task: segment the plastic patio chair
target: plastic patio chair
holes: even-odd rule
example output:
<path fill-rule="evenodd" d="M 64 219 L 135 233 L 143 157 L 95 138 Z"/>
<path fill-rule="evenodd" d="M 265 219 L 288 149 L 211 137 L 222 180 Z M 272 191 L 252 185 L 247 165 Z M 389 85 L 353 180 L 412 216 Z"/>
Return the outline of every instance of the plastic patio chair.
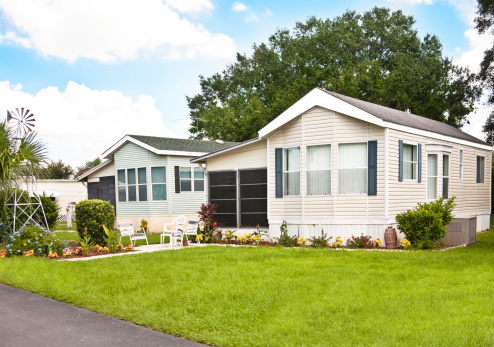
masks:
<path fill-rule="evenodd" d="M 167 236 L 170 238 L 169 247 L 173 247 L 174 242 L 180 241 L 180 245 L 182 246 L 183 230 L 184 225 L 186 222 L 186 217 L 182 215 L 173 220 L 173 221 L 169 223 L 165 223 L 163 228 L 163 232 L 160 237 L 160 244 L 164 244 L 165 237 Z"/>
<path fill-rule="evenodd" d="M 128 220 L 117 221 L 118 228 L 120 232 L 120 238 L 119 243 L 121 243 L 122 236 L 123 237 L 128 236 L 130 239 L 131 243 L 135 246 L 136 240 L 142 239 L 146 240 L 146 244 L 149 244 L 147 238 L 145 231 L 143 228 L 139 228 L 135 231 L 133 226 L 132 221 Z"/>
<path fill-rule="evenodd" d="M 198 237 L 198 231 L 199 221 L 197 220 L 189 220 L 185 229 L 183 233 L 185 237 L 190 236 L 188 235 L 194 236 L 194 239 L 198 241 L 199 245 L 200 244 L 200 240 Z"/>

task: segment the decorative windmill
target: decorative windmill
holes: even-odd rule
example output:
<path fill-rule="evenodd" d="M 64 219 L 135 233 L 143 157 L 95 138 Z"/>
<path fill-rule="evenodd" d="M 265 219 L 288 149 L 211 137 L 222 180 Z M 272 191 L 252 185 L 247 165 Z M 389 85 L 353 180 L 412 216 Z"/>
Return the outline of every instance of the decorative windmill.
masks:
<path fill-rule="evenodd" d="M 27 109 L 21 108 L 20 112 L 18 108 L 14 109 L 16 110 L 11 112 L 7 111 L 7 121 L 13 131 L 16 135 L 17 140 L 23 138 L 34 129 L 34 121 L 35 123 L 34 115 Z"/>
<path fill-rule="evenodd" d="M 49 228 L 42 204 L 40 198 L 33 190 L 31 195 L 28 191 L 22 189 L 19 187 L 15 187 L 12 194 L 7 201 L 6 206 L 13 207 L 13 219 L 10 224 L 13 232 L 20 230 L 28 223 L 35 225 L 42 226 L 40 223 L 44 223 L 47 229 Z M 11 130 L 15 135 L 15 139 L 18 141 L 17 146 L 22 139 L 32 132 L 35 126 L 34 121 L 35 123 L 34 115 L 27 109 L 21 108 L 20 111 L 17 107 L 15 111 L 7 112 L 7 121 Z M 40 221 L 36 220 L 35 215 L 40 209 L 42 213 L 42 220 Z M 33 184 L 30 188 L 34 188 Z M 29 190 L 29 186 L 25 188 Z"/>

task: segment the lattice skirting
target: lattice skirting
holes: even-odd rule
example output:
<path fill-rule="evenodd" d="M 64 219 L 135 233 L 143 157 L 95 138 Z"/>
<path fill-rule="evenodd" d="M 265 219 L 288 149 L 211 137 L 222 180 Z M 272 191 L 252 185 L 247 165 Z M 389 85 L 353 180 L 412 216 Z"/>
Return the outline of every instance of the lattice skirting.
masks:
<path fill-rule="evenodd" d="M 66 222 L 67 220 L 67 215 L 65 214 L 60 214 L 57 220 L 57 222 Z M 72 215 L 71 221 L 75 221 L 75 215 Z"/>

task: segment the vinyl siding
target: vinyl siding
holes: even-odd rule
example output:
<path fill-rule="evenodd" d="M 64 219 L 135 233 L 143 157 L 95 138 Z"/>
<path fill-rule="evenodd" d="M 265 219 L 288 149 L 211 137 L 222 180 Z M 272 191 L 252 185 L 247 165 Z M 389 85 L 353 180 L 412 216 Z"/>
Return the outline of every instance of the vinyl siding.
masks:
<path fill-rule="evenodd" d="M 266 167 L 267 163 L 266 141 L 264 140 L 240 147 L 240 148 L 229 151 L 223 154 L 219 154 L 217 157 L 207 158 L 207 167 L 208 171 L 212 171 L 235 170 L 240 169 L 261 168 Z"/>
<path fill-rule="evenodd" d="M 427 202 L 427 154 L 438 154 L 438 197 L 442 191 L 442 171 L 443 159 L 442 154 L 450 154 L 450 180 L 449 197 L 456 196 L 456 206 L 453 212 L 456 216 L 461 217 L 490 213 L 491 195 L 491 152 L 469 146 L 412 134 L 396 130 L 389 129 L 389 217 L 392 221 L 397 214 L 412 208 L 419 202 Z M 398 183 L 398 140 L 413 144 L 422 143 L 422 183 L 406 180 Z M 485 156 L 485 184 L 476 184 L 476 155 Z M 452 147 L 452 153 L 429 151 L 427 145 L 440 145 Z M 463 179 L 459 179 L 460 150 L 463 150 Z"/>
<path fill-rule="evenodd" d="M 115 153 L 114 158 L 115 169 L 114 173 L 116 180 L 117 208 L 118 217 L 125 216 L 129 217 L 134 216 L 171 216 L 183 214 L 188 215 L 194 215 L 199 209 L 201 204 L 204 200 L 204 192 L 187 192 L 175 193 L 175 179 L 174 166 L 191 167 L 198 167 L 198 165 L 189 163 L 193 157 L 185 156 L 167 156 L 157 155 L 143 148 L 132 143 L 127 143 Z M 124 202 L 118 202 L 118 193 L 117 170 L 121 169 L 136 168 L 141 168 L 146 167 L 148 201 Z M 151 167 L 166 166 L 166 188 L 167 200 L 163 201 L 152 201 L 152 190 Z"/>
<path fill-rule="evenodd" d="M 301 115 L 281 129 L 269 139 L 269 177 L 274 177 L 275 148 L 300 147 L 301 157 L 301 195 L 296 197 L 288 196 L 281 198 L 275 198 L 275 181 L 271 178 L 268 192 L 270 201 L 268 215 L 270 220 L 332 220 L 357 219 L 361 220 L 376 219 L 384 220 L 384 129 L 374 125 L 319 107 L 315 107 Z M 378 152 L 377 163 L 378 167 L 377 196 L 357 195 L 338 195 L 338 143 L 366 142 L 372 140 L 378 140 Z M 332 195 L 324 196 L 307 196 L 306 189 L 306 149 L 308 145 L 331 144 L 332 159 Z"/>

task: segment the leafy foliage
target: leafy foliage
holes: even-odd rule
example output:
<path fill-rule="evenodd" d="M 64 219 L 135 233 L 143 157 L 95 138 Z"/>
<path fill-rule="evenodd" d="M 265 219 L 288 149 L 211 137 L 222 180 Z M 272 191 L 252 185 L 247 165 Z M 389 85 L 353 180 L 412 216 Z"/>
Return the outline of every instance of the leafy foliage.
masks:
<path fill-rule="evenodd" d="M 280 237 L 278 238 L 274 238 L 276 244 L 278 244 L 285 247 L 293 247 L 297 246 L 297 236 L 289 236 L 288 234 L 287 225 L 286 221 L 283 221 L 282 225 L 280 227 Z"/>
<path fill-rule="evenodd" d="M 398 229 L 406 235 L 406 239 L 410 242 L 413 247 L 425 249 L 435 247 L 439 240 L 447 235 L 446 225 L 450 223 L 453 217 L 452 211 L 455 205 L 454 201 L 455 197 L 449 198 L 446 203 L 442 197 L 435 201 L 430 203 L 419 203 L 415 210 L 408 210 L 396 216 L 396 220 L 398 223 Z"/>
<path fill-rule="evenodd" d="M 323 248 L 328 246 L 329 242 L 332 238 L 333 237 L 328 237 L 327 234 L 324 233 L 324 230 L 321 230 L 321 236 L 315 236 L 309 239 L 310 244 L 311 242 L 311 247 L 318 248 Z"/>
<path fill-rule="evenodd" d="M 78 172 L 87 168 L 91 168 L 96 166 L 100 164 L 101 164 L 102 160 L 98 157 L 93 160 L 85 161 L 87 162 L 83 165 L 76 168 L 77 173 Z"/>
<path fill-rule="evenodd" d="M 324 20 L 313 17 L 304 22 L 298 22 L 292 32 L 287 29 L 278 29 L 269 39 L 269 44 L 254 45 L 251 57 L 237 53 L 236 62 L 226 66 L 224 71 L 208 77 L 200 76 L 201 93 L 187 98 L 190 111 L 191 125 L 190 131 L 194 138 L 203 138 L 241 141 L 256 137 L 258 131 L 313 88 L 319 87 L 363 100 L 400 110 L 410 109 L 413 113 L 444 122 L 459 128 L 467 122 L 466 115 L 474 109 L 474 104 L 480 94 L 480 88 L 475 85 L 475 76 L 467 69 L 457 67 L 447 58 L 443 57 L 441 41 L 435 36 L 427 35 L 422 41 L 414 28 L 415 19 L 399 11 L 393 12 L 384 8 L 374 8 L 360 15 L 351 10 L 333 19 Z"/>
<path fill-rule="evenodd" d="M 197 212 L 200 220 L 199 227 L 201 231 L 204 235 L 203 240 L 207 243 L 217 242 L 217 241 L 221 240 L 221 231 L 216 232 L 217 223 L 214 219 L 214 214 L 218 207 L 215 203 L 208 202 L 208 204 L 201 204 L 201 210 Z"/>
<path fill-rule="evenodd" d="M 7 245 L 6 246 L 7 256 L 23 255 L 23 252 L 30 251 L 32 250 L 33 255 L 38 256 L 42 256 L 47 255 L 51 252 L 55 252 L 60 253 L 64 247 L 64 243 L 58 239 L 54 233 L 40 227 L 29 225 L 19 231 L 12 234 L 7 237 Z"/>
<path fill-rule="evenodd" d="M 348 248 L 368 248 L 366 249 L 376 248 L 380 246 L 372 240 L 372 236 L 365 236 L 364 234 L 360 234 L 362 235 L 358 237 L 353 236 L 349 239 L 347 240 L 347 244 Z"/>
<path fill-rule="evenodd" d="M 116 247 L 118 243 L 117 240 L 117 235 L 113 229 L 110 229 L 108 228 L 104 225 L 102 225 L 103 228 L 106 236 L 104 238 L 107 245 L 107 247 L 111 253 L 114 253 L 116 251 Z"/>
<path fill-rule="evenodd" d="M 40 196 L 40 198 L 46 218 L 47 223 L 50 230 L 54 230 L 56 224 L 59 216 L 60 209 L 61 209 L 57 202 L 52 200 L 51 199 L 50 197 L 42 196 Z M 41 220 L 42 220 L 42 214 L 41 210 L 38 210 L 37 214 L 37 218 Z"/>
<path fill-rule="evenodd" d="M 41 169 L 39 173 L 38 178 L 45 179 L 68 179 L 69 175 L 73 175 L 74 171 L 71 166 L 62 162 L 62 160 L 57 161 L 59 162 L 50 161 L 46 166 Z"/>
<path fill-rule="evenodd" d="M 102 226 L 104 225 L 109 229 L 113 228 L 115 220 L 115 214 L 113 206 L 109 202 L 96 199 L 91 200 L 84 200 L 78 203 L 75 208 L 76 223 L 78 232 L 81 239 L 85 236 L 86 231 L 88 236 L 90 236 L 91 240 L 100 245 L 104 243 L 105 232 Z"/>

